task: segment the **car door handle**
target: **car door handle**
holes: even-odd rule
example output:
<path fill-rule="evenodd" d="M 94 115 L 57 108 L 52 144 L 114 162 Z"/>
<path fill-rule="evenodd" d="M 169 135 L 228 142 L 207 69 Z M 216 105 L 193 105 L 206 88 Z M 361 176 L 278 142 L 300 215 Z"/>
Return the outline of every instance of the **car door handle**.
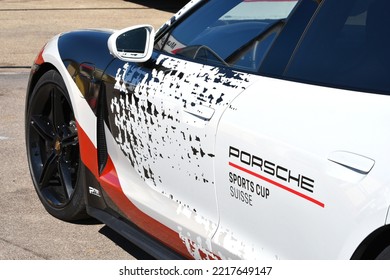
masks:
<path fill-rule="evenodd" d="M 212 108 L 202 105 L 196 105 L 194 106 L 189 106 L 185 108 L 184 107 L 184 112 L 199 118 L 205 121 L 207 121 L 211 119 L 213 115 L 215 110 Z"/>

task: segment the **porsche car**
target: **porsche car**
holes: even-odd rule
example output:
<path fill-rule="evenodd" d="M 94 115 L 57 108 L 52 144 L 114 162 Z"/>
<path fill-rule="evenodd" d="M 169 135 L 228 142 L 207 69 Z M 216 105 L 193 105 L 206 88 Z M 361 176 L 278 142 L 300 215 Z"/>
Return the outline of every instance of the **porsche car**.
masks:
<path fill-rule="evenodd" d="M 93 217 L 110 227 L 158 259 L 328 259 L 388 259 L 390 255 L 390 96 L 390 0 L 192 0 L 157 30 L 146 24 L 118 30 L 77 30 L 57 35 L 45 45 L 33 63 L 28 85 L 25 111 L 27 156 L 33 184 L 40 200 L 48 213 L 63 221 L 74 221 Z"/>

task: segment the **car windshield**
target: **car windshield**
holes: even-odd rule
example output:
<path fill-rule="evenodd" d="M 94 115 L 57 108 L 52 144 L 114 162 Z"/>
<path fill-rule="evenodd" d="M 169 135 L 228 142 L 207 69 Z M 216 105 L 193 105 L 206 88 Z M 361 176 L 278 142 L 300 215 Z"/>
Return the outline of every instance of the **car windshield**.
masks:
<path fill-rule="evenodd" d="M 296 0 L 214 0 L 206 3 L 183 21 L 160 41 L 157 46 L 164 51 L 174 54 L 191 58 L 197 59 L 221 61 L 229 65 L 245 66 L 245 59 L 249 60 L 246 54 L 251 53 L 251 63 L 254 63 L 253 56 L 257 56 L 256 65 L 258 65 L 265 52 L 283 25 L 284 21 L 289 15 L 298 1 Z M 203 55 L 198 55 L 201 48 Z M 254 65 L 247 65 L 251 67 Z"/>

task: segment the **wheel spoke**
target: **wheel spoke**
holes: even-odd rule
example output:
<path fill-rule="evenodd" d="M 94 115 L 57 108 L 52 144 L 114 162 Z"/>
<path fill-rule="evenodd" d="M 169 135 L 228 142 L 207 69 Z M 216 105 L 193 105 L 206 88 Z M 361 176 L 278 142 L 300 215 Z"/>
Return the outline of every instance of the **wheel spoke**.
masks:
<path fill-rule="evenodd" d="M 38 181 L 40 188 L 44 188 L 47 186 L 57 170 L 57 156 L 55 152 L 53 151 L 48 157 L 44 164 L 43 165 L 42 171 L 40 175 L 39 181 Z"/>
<path fill-rule="evenodd" d="M 45 120 L 43 116 L 32 116 L 31 119 L 31 125 L 38 134 L 44 139 L 48 141 L 52 141 L 54 139 L 55 135 L 53 128 L 47 120 Z"/>
<path fill-rule="evenodd" d="M 50 93 L 51 103 L 51 118 L 53 123 L 54 129 L 57 133 L 59 136 L 60 134 L 61 128 L 64 124 L 65 123 L 64 116 L 64 110 L 62 100 L 62 94 L 61 94 L 54 88 L 53 88 Z"/>
<path fill-rule="evenodd" d="M 74 190 L 72 183 L 72 175 L 71 168 L 72 168 L 71 164 L 64 159 L 62 158 L 59 162 L 58 168 L 60 176 L 61 184 L 64 190 L 67 199 L 69 199 L 71 196 Z"/>

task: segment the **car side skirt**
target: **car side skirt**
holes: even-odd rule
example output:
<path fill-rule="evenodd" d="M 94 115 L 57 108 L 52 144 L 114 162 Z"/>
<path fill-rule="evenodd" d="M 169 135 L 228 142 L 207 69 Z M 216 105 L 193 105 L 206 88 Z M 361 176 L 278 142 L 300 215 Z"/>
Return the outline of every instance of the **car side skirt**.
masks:
<path fill-rule="evenodd" d="M 174 260 L 180 260 L 184 259 L 182 256 L 171 250 L 153 238 L 149 236 L 141 230 L 136 226 L 117 218 L 102 210 L 89 206 L 88 205 L 87 210 L 88 214 L 102 222 L 122 236 L 139 247 L 141 249 L 157 259 Z"/>

